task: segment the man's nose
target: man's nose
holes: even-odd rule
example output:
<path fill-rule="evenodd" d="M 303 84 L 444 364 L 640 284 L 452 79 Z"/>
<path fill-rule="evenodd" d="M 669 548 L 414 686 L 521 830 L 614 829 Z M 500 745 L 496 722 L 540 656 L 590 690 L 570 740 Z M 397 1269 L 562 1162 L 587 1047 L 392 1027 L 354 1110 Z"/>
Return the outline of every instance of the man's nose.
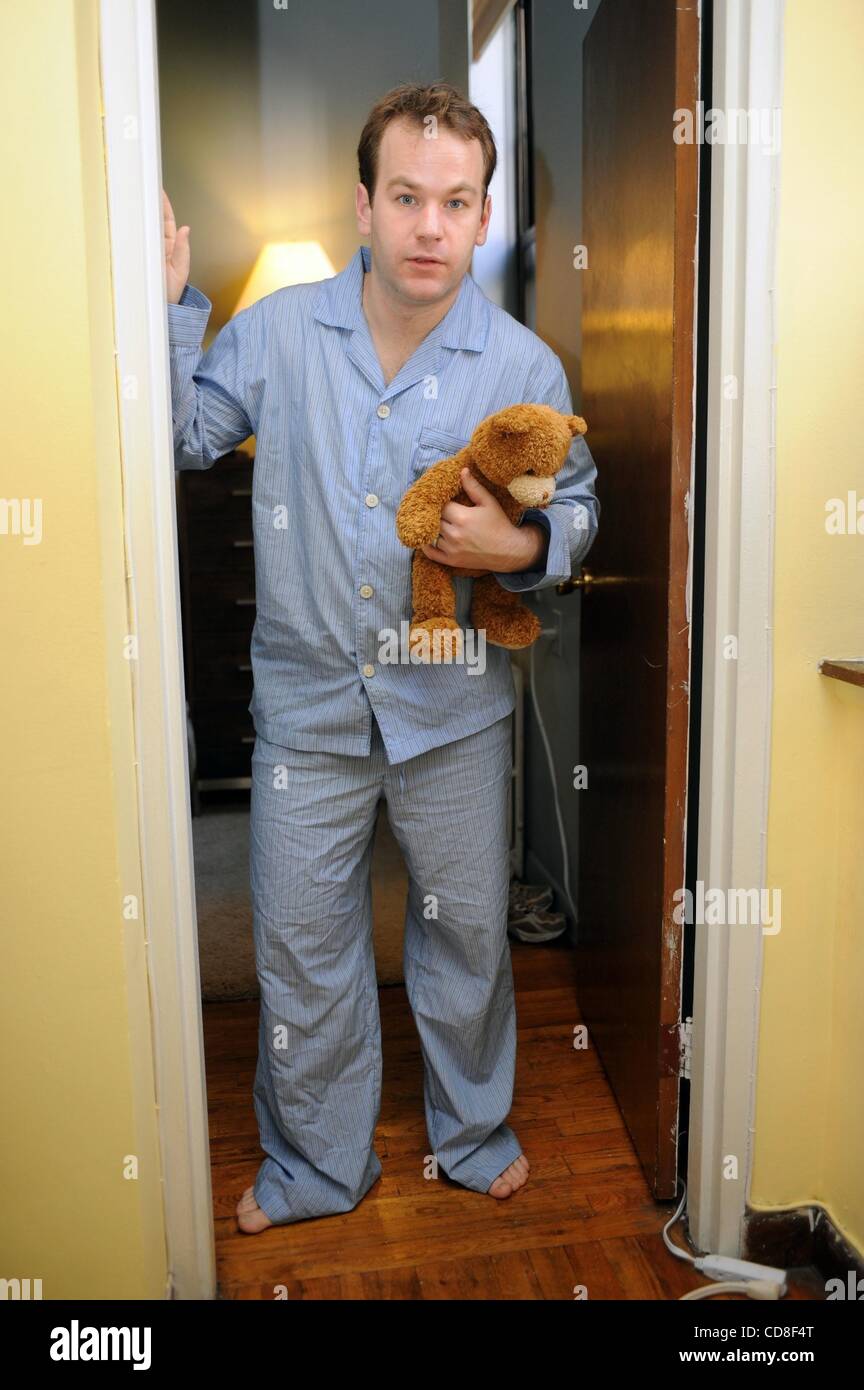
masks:
<path fill-rule="evenodd" d="M 440 210 L 434 205 L 429 204 L 421 212 L 418 228 L 418 234 L 422 236 L 436 237 L 440 236 L 441 226 Z"/>

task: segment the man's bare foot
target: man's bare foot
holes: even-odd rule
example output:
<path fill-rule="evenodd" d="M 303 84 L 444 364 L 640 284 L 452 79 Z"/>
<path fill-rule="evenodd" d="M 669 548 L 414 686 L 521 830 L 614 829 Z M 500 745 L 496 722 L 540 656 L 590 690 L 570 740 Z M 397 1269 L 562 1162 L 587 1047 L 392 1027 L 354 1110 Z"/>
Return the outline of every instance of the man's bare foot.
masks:
<path fill-rule="evenodd" d="M 530 1165 L 524 1154 L 520 1154 L 517 1159 L 504 1170 L 494 1181 L 488 1190 L 488 1194 L 500 1200 L 508 1197 L 526 1182 Z"/>
<path fill-rule="evenodd" d="M 274 1224 L 257 1204 L 254 1195 L 254 1185 L 246 1189 L 236 1207 L 237 1220 L 239 1228 L 246 1233 L 255 1234 Z"/>

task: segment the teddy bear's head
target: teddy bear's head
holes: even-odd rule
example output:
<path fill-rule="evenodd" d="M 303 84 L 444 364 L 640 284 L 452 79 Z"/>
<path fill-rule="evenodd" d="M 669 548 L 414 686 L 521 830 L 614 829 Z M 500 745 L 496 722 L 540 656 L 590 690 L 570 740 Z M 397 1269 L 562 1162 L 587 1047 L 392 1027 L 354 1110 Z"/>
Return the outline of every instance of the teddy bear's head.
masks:
<path fill-rule="evenodd" d="M 573 437 L 586 432 L 587 424 L 580 416 L 564 414 L 547 405 L 530 403 L 513 405 L 487 417 L 476 428 L 471 439 L 472 454 L 477 466 L 487 478 L 505 488 L 524 507 L 546 507 L 555 493 L 554 477 L 566 460 Z"/>

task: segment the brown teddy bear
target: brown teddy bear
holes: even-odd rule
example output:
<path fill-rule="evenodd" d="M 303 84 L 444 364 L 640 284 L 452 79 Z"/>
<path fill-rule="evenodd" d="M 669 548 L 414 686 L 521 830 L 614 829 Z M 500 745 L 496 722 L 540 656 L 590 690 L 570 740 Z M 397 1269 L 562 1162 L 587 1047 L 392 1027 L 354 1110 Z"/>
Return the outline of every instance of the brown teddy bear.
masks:
<path fill-rule="evenodd" d="M 522 603 L 520 595 L 504 589 L 490 570 L 453 567 L 434 562 L 416 547 L 433 544 L 439 537 L 443 509 L 448 501 L 472 504 L 460 482 L 461 469 L 466 466 L 495 497 L 514 525 L 527 507 L 545 508 L 555 495 L 554 477 L 565 463 L 574 436 L 586 433 L 587 423 L 580 416 L 564 414 L 545 404 L 516 404 L 486 417 L 475 429 L 468 444 L 454 456 L 434 463 L 405 492 L 396 515 L 396 532 L 403 545 L 415 549 L 412 566 L 413 610 L 408 642 L 417 659 L 434 662 L 458 660 L 463 634 L 455 618 L 456 604 L 453 576 L 475 578 L 470 613 L 472 628 L 485 631 L 487 642 L 514 650 L 532 645 L 542 627 L 536 615 Z"/>

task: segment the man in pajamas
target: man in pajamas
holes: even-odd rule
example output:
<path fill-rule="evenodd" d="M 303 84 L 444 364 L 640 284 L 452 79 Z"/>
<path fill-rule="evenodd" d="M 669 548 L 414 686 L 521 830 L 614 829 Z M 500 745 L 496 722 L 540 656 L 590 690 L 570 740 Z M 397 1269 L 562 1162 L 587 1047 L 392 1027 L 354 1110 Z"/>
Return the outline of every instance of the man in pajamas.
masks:
<path fill-rule="evenodd" d="M 507 805 L 512 766 L 510 727 L 515 695 L 508 653 L 478 636 L 483 658 L 428 664 L 393 655 L 392 635 L 405 631 L 411 612 L 411 553 L 396 538 L 395 513 L 405 489 L 432 463 L 459 451 L 483 417 L 518 402 L 540 402 L 572 414 L 572 398 L 560 360 L 542 340 L 485 297 L 469 272 L 472 251 L 487 238 L 496 147 L 483 115 L 448 84 L 404 85 L 373 106 L 358 146 L 357 229 L 371 241 L 329 280 L 282 288 L 234 317 L 201 356 L 210 300 L 189 284 L 189 227 L 177 229 L 168 198 L 164 231 L 176 468 L 206 468 L 246 437 L 256 435 L 252 501 L 256 575 L 256 619 L 250 648 L 254 675 L 250 866 L 256 958 L 261 1000 L 254 1101 L 265 1160 L 236 1208 L 244 1232 L 353 1209 L 382 1173 L 373 1142 L 381 1095 L 380 1025 L 372 937 L 370 862 L 378 801 L 383 797 L 409 872 L 404 964 L 406 987 L 423 1053 L 425 1115 L 431 1154 L 418 1154 L 418 1171 L 434 1175 L 438 1168 L 469 1189 L 505 1199 L 526 1181 L 529 1163 L 506 1119 L 512 1105 L 516 1024 L 507 924 L 509 868 Z M 589 550 L 597 530 L 596 469 L 583 437 L 577 436 L 546 511 L 528 509 L 514 526 L 491 494 L 469 475 L 464 485 L 475 505 L 446 504 L 438 542 L 423 553 L 455 571 L 458 623 L 468 627 L 472 583 L 458 569 L 487 567 L 509 591 L 535 591 L 567 579 Z"/>

